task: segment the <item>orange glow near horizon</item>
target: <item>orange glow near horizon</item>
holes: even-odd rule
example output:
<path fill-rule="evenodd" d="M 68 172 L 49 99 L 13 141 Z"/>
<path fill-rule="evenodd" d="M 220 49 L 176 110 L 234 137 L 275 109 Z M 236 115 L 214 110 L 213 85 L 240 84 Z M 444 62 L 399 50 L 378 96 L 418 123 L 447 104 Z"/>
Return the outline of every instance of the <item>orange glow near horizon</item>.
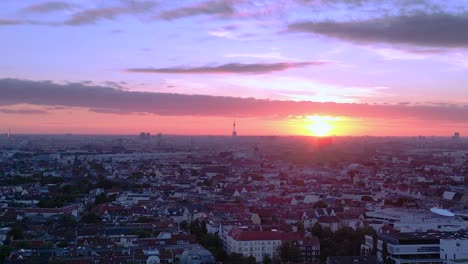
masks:
<path fill-rule="evenodd" d="M 287 122 L 282 125 L 289 127 L 287 134 L 291 134 L 307 136 L 323 137 L 330 136 L 336 136 L 349 135 L 350 133 L 357 132 L 357 124 L 355 119 L 353 119 L 342 117 L 323 115 L 307 115 L 303 116 L 296 116 L 288 118 Z"/>
<path fill-rule="evenodd" d="M 320 137 L 332 135 L 332 132 L 336 132 L 337 126 L 336 121 L 340 120 L 341 119 L 337 117 L 323 116 L 315 115 L 313 116 L 307 116 L 305 120 L 313 122 L 307 125 L 307 129 L 312 133 L 312 135 Z"/>
<path fill-rule="evenodd" d="M 66 133 L 77 134 L 137 134 L 143 131 L 153 134 L 159 133 L 168 134 L 195 135 L 231 135 L 232 127 L 232 117 L 200 116 L 169 116 L 149 114 L 130 114 L 93 112 L 86 108 L 75 107 L 51 108 L 26 104 L 19 104 L 8 108 L 13 109 L 43 110 L 47 113 L 29 114 L 11 114 L 0 111 L 0 136 L 11 130 L 13 134 L 62 134 Z M 434 136 L 451 136 L 455 130 L 464 135 L 468 134 L 468 124 L 447 121 L 437 127 L 431 122 L 408 118 L 404 119 L 386 118 L 363 118 L 343 116 L 335 116 L 324 114 L 312 114 L 308 115 L 268 118 L 262 117 L 236 118 L 238 136 L 251 135 L 288 135 L 311 136 L 415 136 L 419 135 Z"/>

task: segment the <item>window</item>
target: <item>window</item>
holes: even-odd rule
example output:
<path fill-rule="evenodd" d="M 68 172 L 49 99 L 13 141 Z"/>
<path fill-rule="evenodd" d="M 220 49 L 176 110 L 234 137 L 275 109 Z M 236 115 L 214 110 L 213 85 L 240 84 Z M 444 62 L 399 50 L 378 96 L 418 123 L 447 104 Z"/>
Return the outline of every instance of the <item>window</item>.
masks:
<path fill-rule="evenodd" d="M 434 251 L 438 251 L 441 249 L 438 247 L 421 247 L 417 249 L 417 252 L 427 252 Z"/>

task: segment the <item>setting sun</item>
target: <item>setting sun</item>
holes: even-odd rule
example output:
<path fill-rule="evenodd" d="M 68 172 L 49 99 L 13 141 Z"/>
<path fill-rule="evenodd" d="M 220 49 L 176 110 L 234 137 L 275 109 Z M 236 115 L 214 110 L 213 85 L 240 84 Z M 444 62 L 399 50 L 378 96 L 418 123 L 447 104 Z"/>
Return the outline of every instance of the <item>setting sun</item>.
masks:
<path fill-rule="evenodd" d="M 323 116 L 314 115 L 316 116 L 307 116 L 307 120 L 309 120 L 313 122 L 307 126 L 308 130 L 312 133 L 312 135 L 321 137 L 330 135 L 334 127 L 331 121 L 334 121 L 339 119 L 335 117 Z"/>

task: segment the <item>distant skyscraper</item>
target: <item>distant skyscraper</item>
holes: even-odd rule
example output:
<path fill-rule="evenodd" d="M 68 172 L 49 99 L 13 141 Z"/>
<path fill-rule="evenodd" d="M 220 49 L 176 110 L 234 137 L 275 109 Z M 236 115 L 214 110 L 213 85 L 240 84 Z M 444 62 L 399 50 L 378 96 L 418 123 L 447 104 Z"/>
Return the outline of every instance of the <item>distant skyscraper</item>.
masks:
<path fill-rule="evenodd" d="M 157 136 L 157 145 L 160 146 L 161 146 L 162 138 L 162 133 L 158 133 Z"/>
<path fill-rule="evenodd" d="M 149 140 L 151 137 L 150 133 L 146 132 L 142 132 L 139 134 L 139 138 L 142 140 Z"/>
<path fill-rule="evenodd" d="M 237 136 L 236 127 L 236 123 L 237 122 L 233 121 L 233 128 L 232 135 L 233 137 Z"/>
<path fill-rule="evenodd" d="M 455 132 L 453 136 L 452 135 L 452 139 L 459 139 L 460 137 L 460 133 L 459 132 Z"/>

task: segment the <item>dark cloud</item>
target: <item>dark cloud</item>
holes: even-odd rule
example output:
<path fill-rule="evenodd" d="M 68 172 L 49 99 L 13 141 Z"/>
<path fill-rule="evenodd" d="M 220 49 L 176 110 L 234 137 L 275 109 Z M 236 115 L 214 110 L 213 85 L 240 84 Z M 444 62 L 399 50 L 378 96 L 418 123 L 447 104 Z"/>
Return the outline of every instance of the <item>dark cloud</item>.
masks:
<path fill-rule="evenodd" d="M 108 86 L 112 88 L 119 89 L 123 89 L 123 88 L 119 83 L 111 81 L 104 81 L 104 85 Z"/>
<path fill-rule="evenodd" d="M 53 26 L 58 26 L 63 24 L 59 22 L 57 22 L 39 21 L 35 20 L 23 19 L 0 19 L 0 26 L 7 26 L 26 25 L 34 25 Z"/>
<path fill-rule="evenodd" d="M 468 122 L 468 106 L 440 105 L 379 105 L 336 103 L 304 102 L 268 100 L 262 100 L 251 98 L 244 98 L 198 95 L 144 92 L 119 90 L 114 88 L 98 86 L 86 86 L 80 83 L 56 84 L 49 82 L 42 82 L 12 79 L 0 79 L 0 88 L 2 95 L 0 99 L 0 105 L 5 105 L 27 104 L 44 106 L 84 107 L 99 112 L 126 114 L 135 113 L 146 113 L 162 115 L 222 116 L 229 117 L 235 116 L 242 117 L 287 117 L 293 115 L 309 115 L 316 114 L 336 116 L 343 116 L 365 118 L 382 118 L 386 119 L 403 118 L 411 118 L 428 121 L 436 121 L 440 123 L 444 121 Z"/>
<path fill-rule="evenodd" d="M 156 3 L 152 1 L 126 1 L 124 5 L 109 7 L 82 10 L 72 15 L 64 24 L 72 26 L 77 26 L 90 24 L 94 24 L 101 20 L 113 20 L 120 16 L 129 14 L 136 15 L 149 12 L 153 10 L 156 5 Z"/>
<path fill-rule="evenodd" d="M 402 15 L 427 13 L 442 13 L 450 10 L 451 11 L 461 12 L 466 11 L 466 8 L 461 6 L 464 4 L 459 5 L 456 10 L 451 9 L 451 5 L 450 0 L 446 1 L 420 0 L 341 0 L 295 0 L 295 2 L 307 8 L 312 8 L 313 11 L 329 10 L 331 9 L 349 12 L 357 11 L 369 14 L 374 16 L 377 14 L 384 16 L 392 14 L 398 14 Z"/>
<path fill-rule="evenodd" d="M 7 25 L 5 26 L 12 25 L 16 25 L 23 24 L 24 22 L 20 20 L 12 19 L 0 19 L 0 26 L 3 25 Z"/>
<path fill-rule="evenodd" d="M 195 5 L 189 6 L 184 6 L 176 9 L 170 10 L 163 12 L 156 17 L 162 19 L 170 20 L 201 15 L 226 15 L 233 14 L 235 10 L 233 5 L 235 1 L 217 0 L 212 1 L 208 1 L 200 3 Z"/>
<path fill-rule="evenodd" d="M 31 5 L 24 8 L 20 9 L 20 12 L 25 13 L 48 13 L 65 10 L 69 10 L 78 7 L 74 4 L 60 1 L 49 1 L 51 2 L 47 2 Z"/>
<path fill-rule="evenodd" d="M 449 51 L 446 49 L 440 49 L 436 48 L 428 49 L 415 49 L 407 48 L 402 50 L 404 51 L 416 54 L 439 54 L 446 53 Z"/>
<path fill-rule="evenodd" d="M 125 8 L 121 7 L 108 7 L 110 8 L 105 8 L 89 9 L 78 12 L 72 15 L 73 16 L 64 23 L 68 25 L 75 26 L 89 24 L 93 24 L 100 20 L 112 20 L 125 12 Z"/>
<path fill-rule="evenodd" d="M 71 15 L 66 21 L 54 21 L 56 22 L 24 19 L 0 19 L 0 26 L 5 26 L 22 25 L 26 24 L 31 25 L 56 26 L 77 26 L 94 24 L 103 20 L 114 20 L 124 15 L 131 15 L 138 16 L 138 15 L 152 12 L 157 4 L 155 1 L 140 1 L 122 0 L 120 5 L 101 7 L 102 8 L 83 9 L 79 10 Z M 39 13 L 44 13 L 74 8 L 78 6 L 62 2 L 46 2 L 46 3 L 30 6 L 20 10 L 20 12 Z M 118 31 L 114 31 L 111 33 L 121 33 Z"/>
<path fill-rule="evenodd" d="M 293 62 L 271 63 L 261 63 L 249 64 L 233 63 L 214 66 L 188 67 L 157 68 L 132 68 L 125 70 L 129 72 L 142 73 L 157 73 L 180 74 L 224 74 L 229 73 L 258 74 L 262 74 L 269 73 L 277 71 L 283 71 L 292 68 L 297 68 L 309 66 L 314 65 L 325 65 L 329 63 L 325 61 L 314 61 L 312 62 Z"/>
<path fill-rule="evenodd" d="M 300 4 L 314 6 L 328 5 L 339 4 L 344 4 L 348 6 L 352 6 L 361 7 L 370 4 L 380 4 L 385 3 L 390 1 L 387 0 L 295 0 L 295 2 Z M 425 4 L 423 3 L 427 0 L 394 0 L 392 1 L 396 4 L 406 5 L 417 4 Z"/>
<path fill-rule="evenodd" d="M 23 114 L 27 115 L 36 114 L 47 114 L 48 112 L 44 110 L 36 109 L 4 109 L 0 108 L 0 113 L 11 114 Z"/>
<path fill-rule="evenodd" d="M 407 44 L 421 46 L 448 47 L 468 47 L 468 16 L 462 15 L 440 14 L 424 14 L 409 16 L 388 17 L 379 19 L 361 21 L 339 22 L 303 22 L 293 23 L 288 26 L 289 31 L 313 33 L 350 41 L 366 43 L 374 43 Z"/>

